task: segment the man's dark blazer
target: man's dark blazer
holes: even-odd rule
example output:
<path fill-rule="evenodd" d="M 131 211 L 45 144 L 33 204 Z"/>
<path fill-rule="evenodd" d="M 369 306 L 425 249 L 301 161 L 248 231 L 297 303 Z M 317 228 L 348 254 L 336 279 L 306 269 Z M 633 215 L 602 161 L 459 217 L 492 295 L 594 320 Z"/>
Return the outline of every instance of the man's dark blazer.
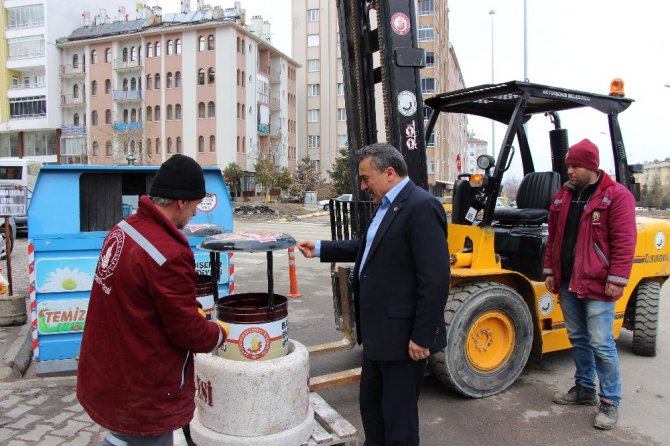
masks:
<path fill-rule="evenodd" d="M 430 347 L 431 353 L 446 347 L 446 333 L 443 315 L 449 290 L 450 278 L 450 262 L 447 244 L 447 225 L 445 212 L 440 202 L 427 192 L 410 181 L 399 193 L 388 209 L 377 231 L 362 269 L 360 264 L 365 247 L 365 235 L 359 240 L 337 241 L 325 241 L 321 243 L 320 258 L 322 262 L 355 262 L 354 277 L 354 291 L 358 342 L 363 344 L 366 355 L 372 360 L 393 361 L 409 359 L 408 347 L 410 339 L 422 347 Z"/>

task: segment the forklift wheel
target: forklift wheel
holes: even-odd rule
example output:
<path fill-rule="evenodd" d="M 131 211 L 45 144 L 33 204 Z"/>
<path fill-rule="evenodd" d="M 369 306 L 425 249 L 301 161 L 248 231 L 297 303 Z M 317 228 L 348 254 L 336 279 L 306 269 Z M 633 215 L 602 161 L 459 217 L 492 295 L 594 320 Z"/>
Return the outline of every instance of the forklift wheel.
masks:
<path fill-rule="evenodd" d="M 476 398 L 488 396 L 499 393 L 511 385 L 521 373 L 530 354 L 533 336 L 533 321 L 528 307 L 521 296 L 510 287 L 494 282 L 472 282 L 451 290 L 445 310 L 445 320 L 447 328 L 447 345 L 444 350 L 436 353 L 429 358 L 429 368 L 439 381 L 466 396 Z"/>
<path fill-rule="evenodd" d="M 651 357 L 656 356 L 656 344 L 658 320 L 658 311 L 660 286 L 656 281 L 647 280 L 640 283 L 637 290 L 634 310 L 633 341 L 632 349 L 634 354 L 642 356 L 647 356 Z"/>

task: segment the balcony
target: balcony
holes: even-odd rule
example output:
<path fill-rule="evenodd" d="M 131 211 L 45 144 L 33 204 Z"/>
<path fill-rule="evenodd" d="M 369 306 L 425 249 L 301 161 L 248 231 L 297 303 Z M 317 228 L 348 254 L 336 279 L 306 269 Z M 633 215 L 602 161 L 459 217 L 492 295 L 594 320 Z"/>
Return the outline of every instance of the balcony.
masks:
<path fill-rule="evenodd" d="M 274 112 L 279 111 L 280 111 L 280 102 L 278 98 L 271 97 L 270 96 L 269 101 L 270 110 Z"/>
<path fill-rule="evenodd" d="M 81 95 L 76 97 L 70 94 L 68 95 L 61 95 L 61 105 L 64 107 L 80 107 L 86 104 L 85 98 Z"/>
<path fill-rule="evenodd" d="M 85 135 L 87 134 L 87 126 L 78 125 L 76 126 L 61 126 L 61 137 L 71 137 Z"/>
<path fill-rule="evenodd" d="M 127 91 L 121 90 L 114 90 L 113 95 L 113 99 L 116 101 L 137 101 L 142 99 L 143 95 L 143 90 L 131 90 Z"/>
<path fill-rule="evenodd" d="M 119 122 L 114 122 L 114 126 L 113 127 L 114 131 L 132 131 L 137 130 L 142 128 L 142 123 L 138 121 L 138 122 L 125 123 Z"/>
<path fill-rule="evenodd" d="M 257 130 L 258 134 L 259 134 L 262 136 L 266 136 L 270 134 L 270 127 L 268 124 L 262 123 L 258 123 Z"/>
<path fill-rule="evenodd" d="M 61 77 L 75 77 L 84 76 L 86 72 L 85 70 L 85 66 L 82 62 L 81 64 L 73 65 L 69 64 L 61 65 L 61 69 L 60 71 Z"/>
<path fill-rule="evenodd" d="M 131 60 L 115 59 L 113 63 L 115 69 L 121 71 L 130 71 L 140 69 L 142 68 L 141 60 L 139 57 L 135 60 Z"/>
<path fill-rule="evenodd" d="M 271 125 L 270 128 L 270 136 L 272 139 L 276 139 L 281 137 L 281 127 L 277 125 Z"/>
<path fill-rule="evenodd" d="M 16 98 L 24 96 L 46 95 L 45 87 L 46 89 L 46 85 L 45 81 L 40 83 L 34 83 L 24 84 L 26 83 L 15 84 L 11 86 L 7 93 L 7 98 Z"/>
<path fill-rule="evenodd" d="M 263 75 L 267 76 L 271 84 L 272 83 L 279 83 L 280 81 L 280 71 L 278 70 L 273 69 L 269 67 L 264 67 L 266 68 L 261 68 L 258 72 Z"/>

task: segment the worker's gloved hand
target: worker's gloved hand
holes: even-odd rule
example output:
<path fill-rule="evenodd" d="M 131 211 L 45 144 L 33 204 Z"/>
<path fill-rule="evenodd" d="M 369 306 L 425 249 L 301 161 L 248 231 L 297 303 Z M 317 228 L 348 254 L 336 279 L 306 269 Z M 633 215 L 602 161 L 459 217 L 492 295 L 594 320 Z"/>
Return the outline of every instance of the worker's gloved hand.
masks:
<path fill-rule="evenodd" d="M 225 334 L 226 339 L 227 338 L 229 334 L 230 329 L 229 329 L 228 325 L 223 322 L 219 320 L 214 321 L 219 325 Z"/>

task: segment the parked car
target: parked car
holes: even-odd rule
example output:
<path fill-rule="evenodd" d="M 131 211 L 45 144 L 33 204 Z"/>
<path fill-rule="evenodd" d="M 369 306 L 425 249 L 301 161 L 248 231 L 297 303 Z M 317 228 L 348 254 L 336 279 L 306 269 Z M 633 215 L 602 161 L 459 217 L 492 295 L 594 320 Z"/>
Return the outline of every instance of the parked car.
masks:
<path fill-rule="evenodd" d="M 6 259 L 6 254 L 5 231 L 5 223 L 4 218 L 0 218 L 0 259 Z M 14 217 L 9 217 L 10 237 L 10 254 L 13 250 L 13 245 L 16 238 L 16 234 L 17 230 L 16 223 Z"/>
<path fill-rule="evenodd" d="M 322 200 L 318 201 L 318 208 L 327 211 L 330 209 L 330 200 L 332 199 L 325 199 L 327 200 Z M 349 202 L 353 201 L 352 194 L 343 194 L 338 197 L 333 199 L 342 202 Z"/>

